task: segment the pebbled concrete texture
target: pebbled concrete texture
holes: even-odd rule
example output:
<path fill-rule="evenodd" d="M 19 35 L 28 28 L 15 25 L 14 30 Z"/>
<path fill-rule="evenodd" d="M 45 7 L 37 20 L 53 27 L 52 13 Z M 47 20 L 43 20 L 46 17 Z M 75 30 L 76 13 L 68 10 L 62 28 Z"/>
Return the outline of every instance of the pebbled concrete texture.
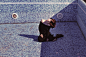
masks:
<path fill-rule="evenodd" d="M 53 3 L 51 0 L 47 0 L 52 2 L 50 2 L 48 3 L 50 4 L 46 4 L 49 2 L 43 2 L 44 1 L 40 2 L 35 2 L 37 1 L 29 2 L 24 3 L 26 2 L 20 2 L 24 0 L 18 0 L 20 1 L 16 0 L 19 2 L 14 3 L 16 2 L 10 2 L 13 0 L 6 0 L 7 1 L 9 2 L 4 2 L 5 0 L 3 1 L 3 3 L 1 0 L 0 5 L 0 15 L 1 19 L 0 17 L 0 23 L 20 23 L 25 22 L 23 23 L 28 22 L 38 22 L 42 19 L 47 19 L 52 17 L 53 18 L 57 21 L 76 21 L 77 19 L 77 17 L 76 16 L 78 11 L 77 10 L 77 0 L 55 0 Z M 13 19 L 12 16 L 13 13 L 17 13 L 18 17 L 17 19 Z M 55 2 L 57 1 L 63 1 L 61 2 Z M 55 3 L 57 4 L 54 4 Z M 62 14 L 59 14 L 60 13 Z"/>
<path fill-rule="evenodd" d="M 75 0 L 73 0 L 0 0 L 0 2 L 71 2 Z"/>
<path fill-rule="evenodd" d="M 53 30 L 52 29 L 50 30 L 54 33 L 60 33 L 64 35 L 64 37 L 63 38 L 59 38 L 57 41 L 53 42 L 42 43 L 41 48 L 42 46 L 41 53 L 41 57 L 86 57 L 85 52 L 86 54 L 86 44 L 85 46 L 86 42 L 86 41 L 85 41 L 83 36 L 76 22 L 60 22 L 62 23 L 57 23 L 57 27 Z"/>
<path fill-rule="evenodd" d="M 79 6 L 83 6 L 83 3 L 78 0 L 46 0 L 14 0 L 0 0 L 0 32 L 0 57 L 86 57 L 86 41 L 84 35 L 86 34 L 85 31 L 85 14 L 84 15 L 83 10 L 85 11 L 85 7 L 82 8 Z M 55 19 L 56 19 L 57 23 L 56 27 L 54 29 L 50 29 L 50 32 L 55 36 L 57 34 L 62 34 L 65 36 L 61 38 L 59 38 L 55 41 L 47 42 L 38 42 L 39 31 L 38 30 L 39 21 L 42 19 L 47 19 L 51 17 Z M 18 18 L 17 19 L 13 19 L 12 17 L 12 13 L 16 13 L 18 14 Z M 29 2 L 26 4 L 19 4 L 14 2 L 25 2 L 23 3 Z M 41 4 L 37 4 L 37 2 L 41 3 L 45 2 L 46 4 Z M 51 2 L 52 4 L 47 4 L 47 3 L 47 2 Z M 54 2 L 58 2 L 57 4 L 53 4 L 53 3 Z M 6 2 L 7 4 L 3 3 Z M 13 2 L 14 4 L 11 3 Z M 82 12 L 82 16 L 81 14 Z M 58 18 L 57 16 L 58 14 Z M 31 4 L 28 4 L 29 3 Z M 65 4 L 66 3 L 68 4 Z M 85 33 L 82 33 L 83 32 Z"/>
<path fill-rule="evenodd" d="M 39 23 L 33 23 L 17 24 L 4 24 L 0 25 L 0 30 L 1 28 L 0 33 L 0 56 L 3 57 L 86 57 L 86 41 L 85 41 L 83 36 L 76 22 L 57 22 L 57 24 L 55 28 L 54 29 L 50 29 L 50 32 L 53 32 L 51 33 L 55 35 L 58 34 L 62 34 L 65 36 L 61 38 L 56 39 L 58 40 L 53 42 L 52 41 L 50 42 L 38 42 L 37 38 L 39 35 L 38 27 Z"/>
<path fill-rule="evenodd" d="M 38 33 L 37 24 L 33 23 L 29 23 L 31 24 L 6 24 L 0 25 L 0 30 L 1 28 L 0 33 L 0 38 L 1 36 L 0 41 L 0 56 L 7 57 L 22 57 L 20 56 L 25 57 L 23 56 L 28 57 L 35 57 L 33 56 L 39 57 L 40 55 L 41 43 L 33 41 L 35 38 L 37 40 Z"/>

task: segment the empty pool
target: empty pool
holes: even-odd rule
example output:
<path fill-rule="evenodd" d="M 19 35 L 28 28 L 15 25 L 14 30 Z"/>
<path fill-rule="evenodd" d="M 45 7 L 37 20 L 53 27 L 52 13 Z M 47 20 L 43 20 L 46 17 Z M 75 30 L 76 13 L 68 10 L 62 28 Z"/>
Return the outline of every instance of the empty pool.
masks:
<path fill-rule="evenodd" d="M 53 0 L 55 1 L 49 0 L 31 0 L 15 0 L 13 1 L 9 0 L 3 1 L 1 0 L 0 3 L 0 57 L 86 57 L 86 23 L 85 19 L 86 17 L 86 11 L 85 9 L 86 5 L 84 1 L 82 0 Z M 48 18 L 52 18 L 56 20 L 56 27 L 52 29 L 50 29 L 50 33 L 51 31 L 53 35 L 59 34 L 63 34 L 64 36 L 65 37 L 59 38 L 55 41 L 47 42 L 38 42 L 39 31 L 38 28 L 39 24 L 41 19 L 50 19 Z"/>

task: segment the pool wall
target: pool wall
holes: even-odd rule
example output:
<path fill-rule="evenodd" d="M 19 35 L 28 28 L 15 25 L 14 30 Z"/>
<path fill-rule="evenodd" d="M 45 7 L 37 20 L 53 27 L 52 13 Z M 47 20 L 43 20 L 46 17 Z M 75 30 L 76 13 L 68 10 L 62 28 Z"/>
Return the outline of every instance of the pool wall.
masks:
<path fill-rule="evenodd" d="M 77 23 L 78 23 L 80 28 L 81 28 L 82 33 L 84 34 L 86 40 L 86 3 L 82 0 L 78 0 L 78 10 L 77 19 Z"/>
<path fill-rule="evenodd" d="M 55 21 L 76 21 L 77 19 L 77 0 L 53 0 L 55 1 L 47 0 L 42 0 L 44 1 L 40 0 L 33 0 L 35 1 L 29 0 L 16 0 L 18 1 L 14 0 L 15 1 L 8 0 L 4 1 L 6 0 L 1 0 L 0 3 L 0 15 L 1 19 L 0 17 L 0 23 L 3 23 L 1 24 L 6 23 L 19 23 L 34 22 L 38 22 L 42 19 L 46 19 L 53 18 L 57 20 Z M 13 19 L 12 16 L 13 13 L 17 13 L 18 17 L 17 19 Z"/>

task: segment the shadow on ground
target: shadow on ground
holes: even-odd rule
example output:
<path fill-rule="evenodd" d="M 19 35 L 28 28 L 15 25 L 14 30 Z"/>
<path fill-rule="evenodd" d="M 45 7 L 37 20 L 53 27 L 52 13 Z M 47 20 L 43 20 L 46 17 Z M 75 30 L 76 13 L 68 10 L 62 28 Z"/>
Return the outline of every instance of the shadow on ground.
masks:
<path fill-rule="evenodd" d="M 17 35 L 21 36 L 34 39 L 34 41 L 38 42 L 38 36 L 32 35 L 20 34 Z"/>

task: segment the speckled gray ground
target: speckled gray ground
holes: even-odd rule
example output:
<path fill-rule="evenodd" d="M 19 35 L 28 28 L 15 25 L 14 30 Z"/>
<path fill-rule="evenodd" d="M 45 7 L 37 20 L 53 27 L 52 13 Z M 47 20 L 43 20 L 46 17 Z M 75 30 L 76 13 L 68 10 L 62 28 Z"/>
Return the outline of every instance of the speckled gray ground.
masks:
<path fill-rule="evenodd" d="M 51 33 L 55 35 L 58 34 L 62 34 L 65 36 L 56 40 L 58 41 L 50 42 L 38 42 L 37 38 L 39 35 L 38 27 L 39 23 L 33 23 L 17 24 L 4 24 L 0 25 L 0 57 L 86 57 L 86 40 L 85 42 L 84 37 L 81 32 L 79 27 L 78 26 L 76 22 L 58 22 L 56 28 L 50 30 L 50 32 L 53 32 Z"/>

